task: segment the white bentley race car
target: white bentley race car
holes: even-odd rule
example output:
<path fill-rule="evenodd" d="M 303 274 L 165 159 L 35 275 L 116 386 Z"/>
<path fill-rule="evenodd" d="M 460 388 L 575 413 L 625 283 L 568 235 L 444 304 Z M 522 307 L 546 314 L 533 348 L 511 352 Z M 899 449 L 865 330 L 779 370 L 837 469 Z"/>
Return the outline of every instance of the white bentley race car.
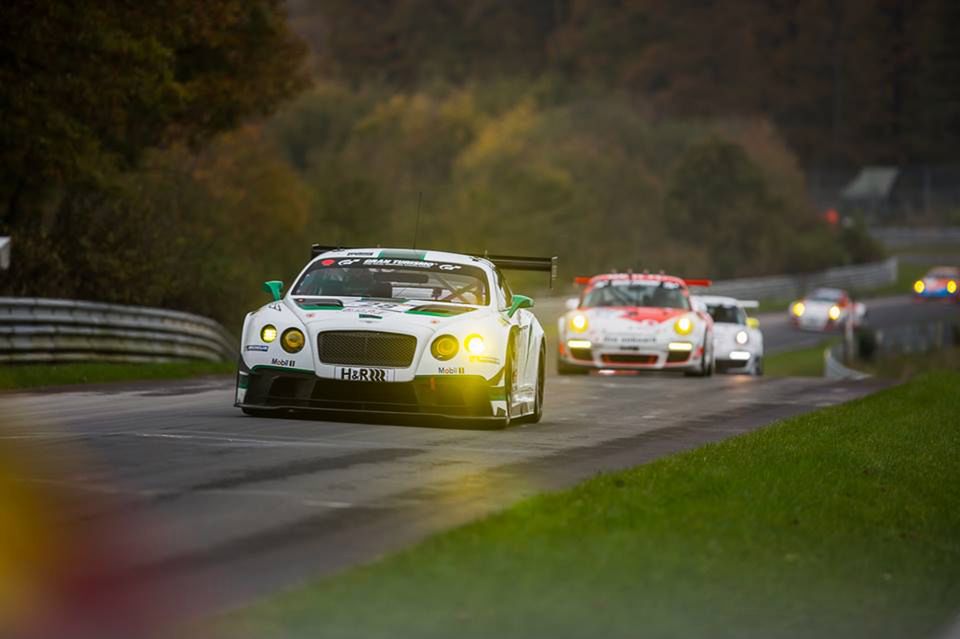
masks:
<path fill-rule="evenodd" d="M 764 353 L 763 336 L 759 328 L 759 322 L 756 318 L 748 317 L 746 309 L 759 307 L 758 301 L 739 300 L 733 297 L 719 296 L 695 296 L 694 301 L 697 305 L 702 305 L 713 320 L 716 367 L 717 372 L 736 373 L 745 373 L 758 376 L 763 374 L 763 359 Z"/>
<path fill-rule="evenodd" d="M 507 269 L 547 271 L 555 277 L 557 258 L 485 257 L 442 252 L 403 249 L 314 247 L 311 259 L 284 296 L 281 281 L 264 283 L 273 299 L 244 320 L 235 404 L 248 414 L 265 415 L 288 411 L 321 410 L 427 415 L 469 419 L 488 419 L 501 426 L 521 418 L 537 422 L 542 414 L 545 355 L 543 328 L 529 310 L 534 300 L 511 292 L 501 271 Z"/>

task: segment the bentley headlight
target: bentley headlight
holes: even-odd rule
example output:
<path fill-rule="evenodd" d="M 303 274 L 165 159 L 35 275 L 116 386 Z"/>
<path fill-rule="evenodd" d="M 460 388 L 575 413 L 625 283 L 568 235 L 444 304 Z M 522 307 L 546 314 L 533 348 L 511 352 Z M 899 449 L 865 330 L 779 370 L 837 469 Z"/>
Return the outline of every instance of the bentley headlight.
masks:
<path fill-rule="evenodd" d="M 263 342 L 270 343 L 274 341 L 277 337 L 278 332 L 275 326 L 267 324 L 261 329 L 260 336 Z"/>
<path fill-rule="evenodd" d="M 479 355 L 483 353 L 485 349 L 484 339 L 479 335 L 475 334 L 467 337 L 464 341 L 465 349 L 472 355 Z"/>
<path fill-rule="evenodd" d="M 735 340 L 737 344 L 742 345 L 746 344 L 749 340 L 749 336 L 746 331 L 740 330 L 735 336 Z"/>
<path fill-rule="evenodd" d="M 456 338 L 451 335 L 441 335 L 434 340 L 431 345 L 431 353 L 437 360 L 445 361 L 454 357 L 459 352 L 459 344 Z"/>
<path fill-rule="evenodd" d="M 589 323 L 585 314 L 577 313 L 570 318 L 569 323 L 570 329 L 575 332 L 582 333 L 588 329 Z"/>
<path fill-rule="evenodd" d="M 681 335 L 688 335 L 692 332 L 694 325 L 692 321 L 688 316 L 685 316 L 680 318 L 675 322 L 674 327 L 675 332 Z"/>
<path fill-rule="evenodd" d="M 289 328 L 282 333 L 281 340 L 281 345 L 284 350 L 289 353 L 296 353 L 302 350 L 305 344 L 305 337 L 302 331 L 296 328 Z"/>

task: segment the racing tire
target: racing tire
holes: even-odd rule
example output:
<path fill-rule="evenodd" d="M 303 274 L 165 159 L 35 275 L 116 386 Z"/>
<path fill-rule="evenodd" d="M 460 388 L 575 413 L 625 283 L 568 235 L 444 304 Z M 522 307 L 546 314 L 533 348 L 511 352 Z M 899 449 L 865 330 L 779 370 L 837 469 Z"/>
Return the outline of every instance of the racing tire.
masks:
<path fill-rule="evenodd" d="M 534 411 L 524 420 L 528 423 L 540 423 L 543 413 L 543 401 L 545 377 L 545 366 L 546 352 L 545 347 L 541 345 L 538 358 L 537 371 L 537 384 L 535 392 L 535 396 Z"/>
<path fill-rule="evenodd" d="M 710 349 L 709 359 L 706 349 L 700 365 L 698 369 L 684 371 L 684 375 L 688 377 L 709 377 L 713 375 L 715 364 L 712 346 Z M 712 341 L 712 335 L 708 340 Z"/>
<path fill-rule="evenodd" d="M 764 372 L 763 367 L 763 357 L 758 358 L 755 364 L 753 372 L 753 376 L 758 377 L 763 376 Z"/>

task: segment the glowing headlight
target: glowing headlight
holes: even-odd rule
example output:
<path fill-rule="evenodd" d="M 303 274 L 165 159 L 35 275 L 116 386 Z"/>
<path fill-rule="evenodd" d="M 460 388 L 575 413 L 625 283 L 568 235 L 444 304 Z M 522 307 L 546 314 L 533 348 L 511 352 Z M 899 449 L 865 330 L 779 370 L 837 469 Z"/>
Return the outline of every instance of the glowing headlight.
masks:
<path fill-rule="evenodd" d="M 693 322 L 689 317 L 685 316 L 680 318 L 675 322 L 674 327 L 675 332 L 681 335 L 688 335 L 692 332 L 693 328 Z"/>
<path fill-rule="evenodd" d="M 924 293 L 925 288 L 925 283 L 921 280 L 917 280 L 913 286 L 913 290 L 918 294 Z"/>
<path fill-rule="evenodd" d="M 749 340 L 749 336 L 746 331 L 740 330 L 735 336 L 735 340 L 737 344 L 742 345 L 746 344 Z"/>
<path fill-rule="evenodd" d="M 443 361 L 453 358 L 457 353 L 459 349 L 459 345 L 457 339 L 450 335 L 441 335 L 432 342 L 431 347 L 431 353 L 437 359 Z"/>
<path fill-rule="evenodd" d="M 949 294 L 953 294 L 957 292 L 958 287 L 956 281 L 950 279 L 946 286 L 947 291 Z"/>
<path fill-rule="evenodd" d="M 581 333 L 586 331 L 589 325 L 586 315 L 578 313 L 572 316 L 569 321 L 569 326 L 572 331 Z"/>
<path fill-rule="evenodd" d="M 572 339 L 567 341 L 568 348 L 575 349 L 588 349 L 592 347 L 592 343 L 588 340 L 576 339 Z"/>
<path fill-rule="evenodd" d="M 260 335 L 263 342 L 269 343 L 274 341 L 277 337 L 277 329 L 272 325 L 265 325 L 261 330 Z"/>
<path fill-rule="evenodd" d="M 287 352 L 292 353 L 296 353 L 303 349 L 305 342 L 304 334 L 298 328 L 289 328 L 282 333 L 281 340 L 281 347 Z"/>
<path fill-rule="evenodd" d="M 829 319 L 835 321 L 840 318 L 841 311 L 838 306 L 835 305 L 830 307 L 828 311 L 828 315 Z"/>
<path fill-rule="evenodd" d="M 792 306 L 792 312 L 796 317 L 800 317 L 804 314 L 805 310 L 805 306 L 803 302 L 795 302 Z"/>
<path fill-rule="evenodd" d="M 479 355 L 483 353 L 485 349 L 484 339 L 479 335 L 475 334 L 467 337 L 464 341 L 465 348 L 471 355 Z"/>

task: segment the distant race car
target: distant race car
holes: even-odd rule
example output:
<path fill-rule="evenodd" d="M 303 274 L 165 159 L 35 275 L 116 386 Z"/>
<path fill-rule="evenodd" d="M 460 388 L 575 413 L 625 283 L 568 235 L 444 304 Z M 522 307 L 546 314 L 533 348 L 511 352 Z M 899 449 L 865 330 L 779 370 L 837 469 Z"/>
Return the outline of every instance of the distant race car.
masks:
<path fill-rule="evenodd" d="M 543 408 L 545 345 L 543 328 L 529 310 L 534 300 L 512 293 L 501 271 L 507 269 L 547 271 L 555 277 L 557 258 L 485 257 L 435 251 L 370 248 L 346 249 L 314 246 L 311 259 L 284 296 L 281 282 L 273 281 L 264 284 L 273 299 L 244 319 L 235 404 L 246 413 L 261 416 L 292 410 L 366 411 L 490 420 L 504 426 L 515 420 L 539 421 Z"/>
<path fill-rule="evenodd" d="M 667 275 L 615 273 L 576 279 L 583 287 L 581 298 L 568 300 L 568 312 L 558 319 L 559 350 L 558 369 L 559 374 L 585 373 L 592 369 L 617 370 L 679 370 L 689 375 L 708 376 L 714 371 L 713 322 L 706 313 L 698 313 L 690 304 L 688 285 L 708 286 L 709 280 L 687 280 Z"/>
<path fill-rule="evenodd" d="M 960 302 L 960 293 L 958 293 L 958 284 L 960 284 L 960 268 L 942 266 L 931 269 L 922 279 L 916 281 L 913 286 L 916 299 L 952 299 Z"/>
<path fill-rule="evenodd" d="M 805 297 L 792 303 L 789 308 L 789 315 L 794 325 L 802 330 L 828 331 L 841 328 L 849 318 L 853 323 L 854 327 L 861 325 L 866 319 L 867 310 L 864 304 L 853 301 L 848 293 L 842 289 L 832 288 L 817 288 Z"/>
<path fill-rule="evenodd" d="M 746 309 L 758 307 L 758 302 L 722 296 L 694 296 L 692 301 L 703 305 L 713 320 L 714 338 L 714 347 L 717 372 L 744 373 L 758 376 L 763 374 L 763 361 L 764 353 L 763 336 L 759 328 L 759 322 L 756 318 L 748 317 Z"/>

